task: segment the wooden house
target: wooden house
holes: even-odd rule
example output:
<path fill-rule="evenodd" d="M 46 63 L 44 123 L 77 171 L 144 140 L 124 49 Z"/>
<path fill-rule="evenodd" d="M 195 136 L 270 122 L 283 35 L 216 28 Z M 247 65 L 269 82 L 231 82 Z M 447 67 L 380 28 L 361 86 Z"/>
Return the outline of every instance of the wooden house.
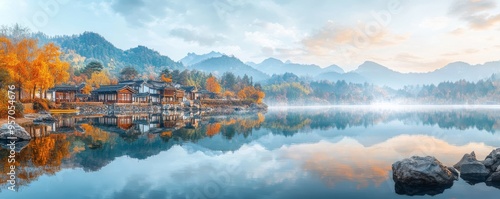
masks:
<path fill-rule="evenodd" d="M 78 86 L 70 85 L 60 85 L 48 90 L 47 93 L 47 97 L 48 99 L 57 103 L 68 102 L 76 102 L 78 98 L 77 97 L 78 95 L 82 93 L 83 88 L 86 84 L 82 84 Z"/>
<path fill-rule="evenodd" d="M 93 93 L 93 97 L 95 101 L 106 103 L 132 103 L 133 101 L 133 94 L 137 93 L 136 90 L 135 90 L 127 85 L 110 85 L 106 86 L 102 86 L 91 93 Z"/>
<path fill-rule="evenodd" d="M 196 99 L 195 95 L 197 91 L 196 87 L 192 86 L 181 86 L 180 89 L 182 89 L 184 91 L 184 95 L 187 100 L 194 100 Z"/>

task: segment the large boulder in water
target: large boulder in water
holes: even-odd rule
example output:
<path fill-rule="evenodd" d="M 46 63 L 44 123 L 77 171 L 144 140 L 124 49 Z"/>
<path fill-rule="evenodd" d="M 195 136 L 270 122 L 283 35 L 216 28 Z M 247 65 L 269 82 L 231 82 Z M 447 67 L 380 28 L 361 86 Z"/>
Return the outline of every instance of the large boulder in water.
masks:
<path fill-rule="evenodd" d="M 413 157 L 405 159 L 404 160 L 395 162 L 392 166 L 393 178 L 396 183 L 402 184 L 408 186 L 444 186 L 453 184 L 453 180 L 457 180 L 458 176 L 453 173 L 449 168 L 445 166 L 439 161 L 435 158 L 430 156 L 425 157 L 413 156 Z"/>
<path fill-rule="evenodd" d="M 470 163 L 478 162 L 478 160 L 476 158 L 475 152 L 473 151 L 469 154 L 464 154 L 464 155 L 460 161 L 453 166 L 455 168 L 460 171 L 463 164 Z"/>
<path fill-rule="evenodd" d="M 493 150 L 485 159 L 485 161 L 483 161 L 484 165 L 492 172 L 499 171 L 497 170 L 500 166 L 500 148 Z"/>
<path fill-rule="evenodd" d="M 453 166 L 460 171 L 460 177 L 470 183 L 474 183 L 483 182 L 487 179 L 491 172 L 496 170 L 490 167 L 495 164 L 495 150 L 483 161 L 478 161 L 474 152 L 472 152 L 469 154 L 465 154 L 461 160 Z"/>
<path fill-rule="evenodd" d="M 30 134 L 22 127 L 20 125 L 16 124 L 8 125 L 10 124 L 3 124 L 0 128 L 0 140 L 8 140 L 10 136 L 11 137 L 16 137 L 18 141 L 19 140 L 30 140 L 31 138 Z"/>
<path fill-rule="evenodd" d="M 490 174 L 490 170 L 485 167 L 485 165 L 478 161 L 474 162 L 462 164 L 460 171 L 461 177 L 463 179 L 470 182 L 484 182 L 489 175 Z"/>

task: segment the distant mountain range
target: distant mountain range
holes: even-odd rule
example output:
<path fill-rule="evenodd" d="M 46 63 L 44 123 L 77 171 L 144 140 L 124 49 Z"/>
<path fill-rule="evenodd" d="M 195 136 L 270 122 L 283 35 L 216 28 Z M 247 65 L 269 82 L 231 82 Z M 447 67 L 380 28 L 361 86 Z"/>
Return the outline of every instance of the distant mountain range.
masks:
<path fill-rule="evenodd" d="M 332 72 L 324 73 L 316 76 L 315 80 L 328 80 L 333 81 L 344 80 L 348 82 L 361 83 L 368 82 L 376 85 L 387 86 L 394 88 L 401 88 L 406 85 L 411 85 L 436 84 L 448 81 L 452 82 L 460 80 L 465 80 L 474 82 L 488 78 L 493 74 L 500 74 L 500 61 L 490 62 L 480 65 L 472 65 L 462 62 L 457 62 L 451 63 L 440 69 L 431 72 L 423 73 L 401 73 L 390 69 L 375 62 L 367 61 L 360 65 L 356 70 L 343 74 Z"/>
<path fill-rule="evenodd" d="M 317 65 L 293 63 L 289 61 L 284 62 L 274 58 L 269 58 L 259 63 L 245 63 L 235 57 L 213 51 L 209 53 L 200 55 L 193 53 L 188 53 L 186 57 L 177 62 L 166 56 L 144 46 L 140 46 L 126 50 L 117 48 L 99 34 L 91 32 L 84 32 L 83 34 L 70 36 L 60 36 L 50 37 L 42 33 L 32 34 L 42 43 L 53 42 L 59 45 L 68 54 L 72 54 L 65 60 L 77 63 L 72 58 L 79 56 L 84 59 L 84 64 L 94 60 L 99 61 L 116 75 L 124 66 L 133 66 L 140 72 L 159 72 L 166 68 L 173 70 L 194 69 L 217 75 L 221 75 L 226 72 L 231 72 L 239 76 L 248 75 L 256 82 L 265 80 L 274 74 L 294 73 L 299 76 L 305 76 L 317 80 L 326 80 L 333 81 L 344 80 L 348 82 L 361 83 L 367 82 L 382 86 L 388 86 L 394 88 L 400 88 L 406 85 L 427 84 L 436 84 L 446 81 L 456 81 L 462 79 L 470 81 L 477 81 L 487 78 L 496 73 L 500 73 L 500 61 L 490 62 L 480 65 L 472 65 L 462 62 L 451 63 L 440 69 L 426 73 L 401 73 L 390 69 L 375 62 L 367 61 L 360 65 L 356 70 L 345 73 L 343 69 L 336 65 L 323 68 Z"/>
<path fill-rule="evenodd" d="M 274 58 L 269 58 L 258 64 L 250 62 L 248 64 L 253 67 L 269 75 L 278 74 L 283 74 L 286 72 L 293 73 L 300 76 L 309 76 L 313 77 L 323 73 L 329 72 L 344 73 L 343 69 L 338 66 L 334 65 L 324 68 L 319 67 L 321 66 L 315 65 L 308 65 L 293 63 L 289 61 L 285 62 Z"/>
<path fill-rule="evenodd" d="M 245 74 L 252 78 L 255 82 L 264 80 L 268 78 L 269 76 L 260 71 L 245 64 L 238 59 L 232 56 L 222 55 L 224 56 L 210 58 L 188 67 L 189 69 L 193 69 L 214 74 L 219 76 L 226 72 L 231 72 L 237 76 L 241 76 L 242 78 Z"/>

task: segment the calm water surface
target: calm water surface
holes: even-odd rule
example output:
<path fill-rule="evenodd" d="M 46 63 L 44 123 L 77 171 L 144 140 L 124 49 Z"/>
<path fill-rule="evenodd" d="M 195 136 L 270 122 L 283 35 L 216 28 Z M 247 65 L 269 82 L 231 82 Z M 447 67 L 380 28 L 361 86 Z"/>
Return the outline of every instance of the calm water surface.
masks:
<path fill-rule="evenodd" d="M 18 164 L 18 193 L 7 190 L 6 175 L 2 175 L 0 198 L 103 199 L 176 198 L 362 198 L 409 198 L 416 193 L 396 193 L 391 171 L 391 163 L 413 155 L 433 155 L 446 165 L 450 166 L 456 163 L 464 153 L 475 151 L 479 159 L 483 159 L 492 149 L 500 147 L 500 109 L 496 107 L 468 108 L 410 107 L 398 109 L 373 109 L 369 107 L 325 107 L 319 108 L 301 108 L 271 109 L 266 113 L 244 113 L 232 115 L 202 115 L 183 113 L 124 115 L 93 117 L 62 115 L 55 124 L 29 126 L 28 128 L 37 138 L 28 143 L 15 157 Z M 460 179 L 449 189 L 431 192 L 414 198 L 498 198 L 500 189 L 482 183 L 471 185 Z M 7 150 L 0 149 L 0 162 L 7 172 Z"/>

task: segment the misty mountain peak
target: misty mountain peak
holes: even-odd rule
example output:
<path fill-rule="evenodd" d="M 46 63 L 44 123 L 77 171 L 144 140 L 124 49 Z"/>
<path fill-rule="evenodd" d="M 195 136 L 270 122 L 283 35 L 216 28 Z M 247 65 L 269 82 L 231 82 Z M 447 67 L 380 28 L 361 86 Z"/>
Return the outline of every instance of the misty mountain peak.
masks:
<path fill-rule="evenodd" d="M 218 57 L 224 56 L 224 54 L 215 51 L 211 51 L 211 52 L 205 54 L 201 54 L 199 55 L 193 52 L 188 53 L 186 57 L 183 58 L 179 61 L 181 62 L 185 65 L 188 66 L 196 64 L 208 59 Z"/>
<path fill-rule="evenodd" d="M 358 67 L 358 68 L 354 71 L 358 73 L 369 72 L 396 72 L 384 66 L 372 61 L 366 61 Z"/>
<path fill-rule="evenodd" d="M 268 58 L 261 62 L 261 66 L 262 64 L 265 65 L 271 66 L 274 65 L 281 65 L 284 63 L 280 60 L 275 58 L 270 57 L 272 58 Z"/>

